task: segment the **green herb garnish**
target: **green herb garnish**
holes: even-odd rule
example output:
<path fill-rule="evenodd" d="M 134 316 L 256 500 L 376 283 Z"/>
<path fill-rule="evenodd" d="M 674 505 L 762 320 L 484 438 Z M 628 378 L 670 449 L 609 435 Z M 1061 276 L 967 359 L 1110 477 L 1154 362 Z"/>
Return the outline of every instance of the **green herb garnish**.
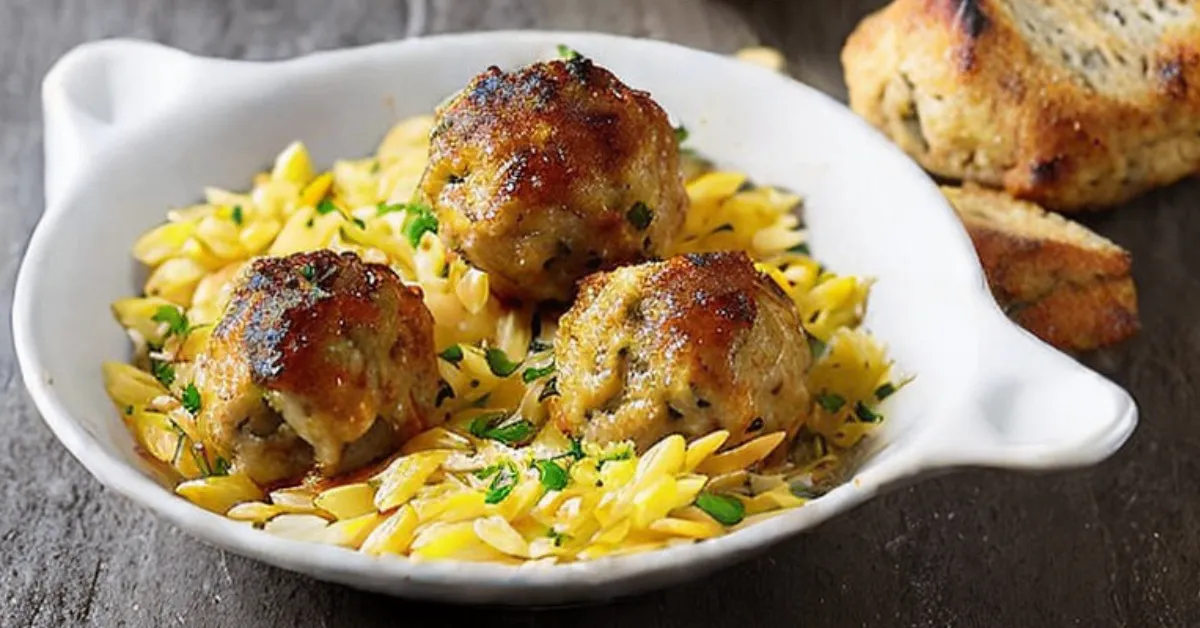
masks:
<path fill-rule="evenodd" d="M 897 388 L 893 383 L 888 382 L 881 385 L 874 391 L 874 395 L 878 401 L 882 401 L 896 392 Z"/>
<path fill-rule="evenodd" d="M 811 354 L 814 360 L 820 357 L 825 353 L 827 344 L 811 334 L 808 337 L 808 342 Z"/>
<path fill-rule="evenodd" d="M 351 219 L 354 224 L 359 228 L 365 230 L 366 226 L 365 222 L 361 219 L 355 217 Z"/>
<path fill-rule="evenodd" d="M 402 212 L 406 210 L 406 204 L 388 204 L 380 201 L 377 206 L 377 215 L 382 216 L 389 213 Z"/>
<path fill-rule="evenodd" d="M 301 267 L 300 272 L 301 276 L 306 280 L 310 282 L 314 281 L 315 275 L 315 267 L 311 264 L 305 264 Z"/>
<path fill-rule="evenodd" d="M 204 452 L 204 446 L 200 443 L 194 443 L 190 449 L 193 460 L 203 476 L 206 477 L 214 475 L 213 471 Z"/>
<path fill-rule="evenodd" d="M 855 416 L 861 421 L 867 423 L 873 423 L 877 422 L 883 418 L 880 414 L 876 413 L 860 401 L 855 403 Z"/>
<path fill-rule="evenodd" d="M 507 377 L 517 370 L 521 362 L 513 362 L 502 349 L 496 348 L 489 348 L 486 352 L 486 361 L 492 373 L 498 377 Z"/>
<path fill-rule="evenodd" d="M 557 378 L 553 377 L 547 382 L 538 396 L 538 403 L 542 402 L 549 398 L 560 394 L 557 388 Z"/>
<path fill-rule="evenodd" d="M 811 252 L 807 243 L 800 243 L 786 250 L 790 253 L 800 254 L 807 256 L 811 256 Z"/>
<path fill-rule="evenodd" d="M 844 406 L 846 402 L 844 398 L 834 393 L 822 393 L 816 397 L 817 403 L 829 413 L 837 413 Z"/>
<path fill-rule="evenodd" d="M 628 460 L 633 457 L 633 449 L 627 445 L 623 447 L 602 455 L 597 464 L 598 469 L 602 468 L 605 463 L 612 461 L 619 461 Z"/>
<path fill-rule="evenodd" d="M 496 473 L 500 469 L 500 465 L 494 464 L 475 471 L 473 474 L 477 479 L 486 479 Z"/>
<path fill-rule="evenodd" d="M 194 415 L 199 413 L 201 408 L 201 398 L 198 390 L 193 383 L 189 383 L 183 392 L 181 401 L 184 408 Z"/>
<path fill-rule="evenodd" d="M 190 330 L 190 326 L 181 309 L 176 306 L 170 305 L 165 305 L 158 308 L 152 318 L 153 322 L 165 323 L 167 326 L 165 337 L 176 335 L 182 337 L 186 336 Z"/>
<path fill-rule="evenodd" d="M 564 455 L 568 455 L 576 460 L 580 460 L 584 458 L 585 454 L 582 448 L 582 440 L 577 438 L 569 438 L 570 446 L 568 452 Z"/>
<path fill-rule="evenodd" d="M 529 383 L 555 372 L 555 364 L 553 362 L 546 366 L 541 368 L 530 367 L 524 370 L 522 374 L 522 379 L 524 383 Z"/>
<path fill-rule="evenodd" d="M 242 225 L 244 221 L 243 209 L 241 205 L 236 205 L 232 208 L 231 217 L 232 221 L 237 225 Z"/>
<path fill-rule="evenodd" d="M 639 231 L 645 230 L 650 224 L 653 218 L 653 212 L 643 201 L 638 201 L 630 208 L 626 214 L 626 219 Z"/>
<path fill-rule="evenodd" d="M 339 211 L 336 205 L 329 199 L 323 199 L 317 204 L 316 210 L 319 215 L 324 215 Z"/>
<path fill-rule="evenodd" d="M 476 437 L 499 441 L 507 445 L 516 445 L 526 441 L 535 433 L 536 428 L 530 421 L 522 419 L 504 424 L 497 424 L 508 415 L 504 412 L 494 412 L 480 415 L 474 418 L 470 423 L 468 429 L 471 434 Z"/>
<path fill-rule="evenodd" d="M 572 538 L 571 536 L 563 533 L 561 533 L 552 528 L 550 528 L 547 532 L 546 536 L 553 540 L 555 547 L 561 547 L 564 542 L 569 542 Z"/>
<path fill-rule="evenodd" d="M 504 500 L 511 492 L 517 483 L 519 473 L 515 465 L 510 461 L 506 461 L 500 465 L 485 495 L 485 504 L 496 504 Z"/>
<path fill-rule="evenodd" d="M 554 461 L 550 460 L 537 460 L 533 463 L 539 472 L 541 484 L 548 490 L 562 490 L 568 484 L 568 477 L 566 471 Z"/>
<path fill-rule="evenodd" d="M 680 124 L 677 128 L 676 126 L 674 130 L 676 141 L 681 144 L 687 140 L 689 136 L 689 132 L 685 125 Z"/>
<path fill-rule="evenodd" d="M 564 44 L 558 44 L 556 48 L 559 57 L 569 60 L 573 60 L 581 57 L 582 55 L 578 52 Z"/>
<path fill-rule="evenodd" d="M 460 345 L 456 344 L 448 347 L 439 354 L 440 358 L 456 366 L 463 358 L 464 354 Z"/>
<path fill-rule="evenodd" d="M 743 520 L 745 512 L 744 504 L 739 500 L 733 497 L 706 492 L 702 492 L 695 501 L 695 505 L 721 524 L 728 526 L 735 525 Z"/>
<path fill-rule="evenodd" d="M 228 476 L 231 469 L 231 465 L 225 458 L 218 456 L 215 460 L 213 466 L 213 475 L 222 476 Z"/>
<path fill-rule="evenodd" d="M 165 387 L 169 387 L 175 382 L 175 372 L 171 363 L 163 361 L 151 360 L 151 371 L 155 378 Z"/>
<path fill-rule="evenodd" d="M 414 248 L 418 246 L 423 235 L 428 232 L 437 234 L 438 228 L 438 220 L 432 209 L 428 205 L 418 204 L 405 206 L 411 215 L 408 224 L 404 227 L 404 232 L 407 239 Z"/>

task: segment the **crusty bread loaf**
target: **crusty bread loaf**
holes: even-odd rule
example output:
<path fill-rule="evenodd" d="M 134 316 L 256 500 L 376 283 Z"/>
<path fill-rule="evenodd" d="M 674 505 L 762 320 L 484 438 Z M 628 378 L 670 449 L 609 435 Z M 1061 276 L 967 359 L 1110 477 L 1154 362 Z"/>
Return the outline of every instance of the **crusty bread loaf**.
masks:
<path fill-rule="evenodd" d="M 847 41 L 842 58 L 852 109 L 881 129 L 928 170 L 947 179 L 976 181 L 1062 212 L 1115 205 L 1149 189 L 1200 172 L 1200 0 L 897 0 L 863 21 Z"/>
<path fill-rule="evenodd" d="M 1132 257 L 1117 245 L 1080 225 L 1030 203 L 1016 200 L 1006 193 L 968 184 L 963 187 L 942 187 L 943 192 L 959 215 L 972 239 L 991 288 L 997 300 L 1013 320 L 1048 343 L 1067 351 L 1085 351 L 1114 344 L 1135 334 L 1139 328 L 1136 292 L 1130 273 Z"/>

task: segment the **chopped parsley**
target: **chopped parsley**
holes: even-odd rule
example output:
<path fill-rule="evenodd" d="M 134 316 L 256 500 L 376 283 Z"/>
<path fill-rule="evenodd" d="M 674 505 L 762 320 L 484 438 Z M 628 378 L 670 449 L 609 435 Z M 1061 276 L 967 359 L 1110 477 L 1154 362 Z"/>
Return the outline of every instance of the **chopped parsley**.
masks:
<path fill-rule="evenodd" d="M 502 349 L 496 348 L 489 348 L 486 352 L 486 361 L 492 373 L 498 377 L 507 377 L 516 371 L 520 367 L 520 362 L 513 362 Z"/>
<path fill-rule="evenodd" d="M 526 383 L 530 383 L 536 380 L 551 374 L 555 371 L 555 363 L 551 362 L 550 364 L 544 367 L 538 368 L 531 367 L 524 370 L 522 374 L 522 380 Z"/>
<path fill-rule="evenodd" d="M 504 500 L 511 492 L 516 485 L 518 480 L 519 473 L 515 465 L 511 461 L 507 461 L 499 465 L 485 495 L 485 504 L 497 504 Z"/>
<path fill-rule="evenodd" d="M 605 463 L 613 461 L 619 461 L 628 460 L 633 457 L 633 448 L 627 445 L 625 446 L 611 451 L 601 456 L 597 464 L 598 469 L 602 468 Z"/>
<path fill-rule="evenodd" d="M 199 469 L 202 475 L 206 477 L 214 475 L 214 473 L 205 454 L 204 446 L 200 443 L 194 443 L 190 449 L 190 452 L 194 462 Z"/>
<path fill-rule="evenodd" d="M 643 201 L 638 201 L 629 209 L 625 216 L 626 218 L 637 230 L 642 231 L 648 228 L 653 218 L 653 212 Z"/>
<path fill-rule="evenodd" d="M 536 428 L 530 421 L 522 419 L 504 424 L 499 423 L 508 415 L 503 412 L 495 412 L 478 415 L 470 423 L 468 429 L 473 436 L 501 442 L 507 445 L 517 445 L 526 441 L 535 433 Z"/>
<path fill-rule="evenodd" d="M 175 382 L 175 371 L 171 363 L 165 361 L 151 360 L 151 369 L 153 376 L 165 387 L 169 387 Z"/>
<path fill-rule="evenodd" d="M 560 394 L 557 388 L 557 378 L 553 377 L 547 382 L 538 396 L 538 402 L 542 402 L 551 397 L 557 396 Z"/>
<path fill-rule="evenodd" d="M 474 472 L 473 475 L 477 478 L 482 480 L 490 477 L 498 471 L 500 467 L 498 464 L 493 464 L 485 467 Z"/>
<path fill-rule="evenodd" d="M 463 359 L 464 355 L 463 351 L 460 345 L 454 344 L 442 351 L 439 355 L 440 358 L 452 364 L 456 365 Z"/>
<path fill-rule="evenodd" d="M 306 280 L 310 282 L 314 281 L 315 275 L 315 268 L 311 263 L 305 264 L 301 267 L 300 272 L 301 276 Z"/>
<path fill-rule="evenodd" d="M 677 127 L 675 127 L 674 132 L 677 143 L 681 144 L 687 140 L 689 136 L 689 130 L 682 124 Z"/>
<path fill-rule="evenodd" d="M 821 357 L 825 352 L 827 347 L 826 343 L 815 337 L 810 334 L 808 337 L 808 342 L 811 354 L 814 359 Z"/>
<path fill-rule="evenodd" d="M 243 209 L 241 205 L 236 205 L 232 208 L 231 217 L 232 221 L 237 225 L 242 225 L 244 221 Z"/>
<path fill-rule="evenodd" d="M 219 476 L 228 476 L 231 469 L 231 464 L 224 458 L 220 456 L 217 456 L 213 464 L 212 474 Z"/>
<path fill-rule="evenodd" d="M 198 390 L 193 383 L 189 383 L 183 392 L 181 401 L 184 408 L 194 415 L 199 413 L 201 408 L 201 398 Z"/>
<path fill-rule="evenodd" d="M 807 256 L 811 256 L 811 252 L 807 243 L 800 243 L 788 249 L 788 252 Z"/>
<path fill-rule="evenodd" d="M 539 473 L 541 484 L 548 490 L 561 490 L 567 486 L 568 478 L 566 471 L 553 460 L 536 460 L 534 464 Z"/>
<path fill-rule="evenodd" d="M 875 412 L 860 401 L 855 404 L 855 416 L 861 421 L 867 423 L 875 423 L 882 419 L 882 415 Z"/>
<path fill-rule="evenodd" d="M 897 388 L 893 383 L 887 382 L 878 387 L 873 393 L 877 400 L 882 401 L 896 392 Z"/>
<path fill-rule="evenodd" d="M 432 209 L 428 205 L 418 204 L 406 205 L 407 210 L 411 214 L 408 224 L 404 227 L 404 232 L 407 239 L 414 248 L 418 246 L 423 235 L 428 232 L 438 233 L 438 220 Z"/>
<path fill-rule="evenodd" d="M 570 447 L 568 451 L 565 455 L 569 455 L 576 460 L 580 460 L 586 456 L 582 448 L 582 440 L 577 438 L 570 438 Z"/>
<path fill-rule="evenodd" d="M 554 347 L 552 344 L 539 338 L 534 338 L 530 343 L 528 350 L 532 353 L 536 353 L 548 350 Z"/>
<path fill-rule="evenodd" d="M 364 230 L 366 229 L 366 225 L 364 221 L 356 217 L 352 218 L 352 222 L 359 228 Z"/>
<path fill-rule="evenodd" d="M 176 335 L 182 337 L 187 335 L 190 330 L 190 326 L 181 309 L 173 305 L 163 305 L 158 308 L 152 317 L 153 322 L 164 323 L 168 326 L 165 336 Z"/>
<path fill-rule="evenodd" d="M 377 206 L 377 216 L 382 216 L 389 213 L 402 212 L 406 210 L 407 205 L 402 203 L 396 204 L 388 204 L 381 201 Z"/>
<path fill-rule="evenodd" d="M 695 505 L 721 524 L 728 526 L 735 525 L 743 520 L 745 513 L 745 506 L 741 501 L 733 497 L 706 492 L 701 492 L 695 501 Z"/>
<path fill-rule="evenodd" d="M 844 407 L 846 401 L 843 397 L 835 393 L 822 393 L 816 397 L 816 402 L 829 413 L 836 413 Z"/>
<path fill-rule="evenodd" d="M 567 60 L 572 60 L 580 58 L 582 55 L 577 51 L 564 44 L 558 44 L 556 48 L 559 56 L 560 57 Z"/>
<path fill-rule="evenodd" d="M 572 538 L 571 536 L 563 533 L 561 533 L 552 528 L 550 528 L 547 532 L 546 536 L 553 540 L 555 547 L 561 547 L 564 542 L 569 542 Z"/>
<path fill-rule="evenodd" d="M 329 199 L 323 199 L 317 204 L 316 210 L 319 215 L 324 215 L 339 211 L 336 205 Z"/>

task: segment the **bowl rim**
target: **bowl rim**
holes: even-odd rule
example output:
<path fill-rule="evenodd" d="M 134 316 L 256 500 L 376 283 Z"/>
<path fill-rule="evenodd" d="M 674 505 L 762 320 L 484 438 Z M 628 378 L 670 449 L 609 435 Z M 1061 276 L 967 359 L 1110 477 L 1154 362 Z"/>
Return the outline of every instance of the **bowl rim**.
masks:
<path fill-rule="evenodd" d="M 514 593 L 538 599 L 561 599 L 561 590 L 604 587 L 622 581 L 643 583 L 682 569 L 697 576 L 765 549 L 856 507 L 890 484 L 940 465 L 921 460 L 900 460 L 894 469 L 882 470 L 867 481 L 850 481 L 800 508 L 704 542 L 623 556 L 533 568 L 486 563 L 430 562 L 391 557 L 376 558 L 343 548 L 281 538 L 240 524 L 191 504 L 108 451 L 71 415 L 54 390 L 55 383 L 44 375 L 42 357 L 27 331 L 34 314 L 33 292 L 40 274 L 36 261 L 47 253 L 49 236 L 68 213 L 62 206 L 70 204 L 47 191 L 47 206 L 33 233 L 18 272 L 12 312 L 14 346 L 25 384 L 41 416 L 59 441 L 99 482 L 203 542 L 275 566 L 366 589 L 395 594 L 401 590 L 418 592 L 417 597 L 464 603 L 528 604 L 530 598 L 510 600 Z M 332 64 L 380 49 L 435 45 L 453 41 L 489 42 L 515 39 L 550 44 L 563 40 L 603 42 L 607 45 L 637 45 L 678 49 L 707 63 L 727 63 L 741 71 L 775 76 L 816 106 L 832 109 L 849 124 L 855 124 L 874 133 L 871 150 L 904 154 L 835 99 L 803 83 L 722 55 L 660 40 L 581 31 L 534 30 L 440 34 L 317 52 L 275 61 L 244 61 L 182 53 L 200 62 L 230 64 L 262 70 L 279 66 Z M 141 46 L 179 53 L 183 51 L 161 44 L 123 38 L 84 43 L 64 55 L 47 74 L 47 83 L 62 65 L 113 46 Z M 1128 421 L 1130 433 L 1137 419 L 1135 409 Z M 569 598 L 608 596 L 576 593 Z M 86 179 L 87 172 L 80 172 L 73 183 Z M 926 176 L 913 164 L 913 176 Z"/>

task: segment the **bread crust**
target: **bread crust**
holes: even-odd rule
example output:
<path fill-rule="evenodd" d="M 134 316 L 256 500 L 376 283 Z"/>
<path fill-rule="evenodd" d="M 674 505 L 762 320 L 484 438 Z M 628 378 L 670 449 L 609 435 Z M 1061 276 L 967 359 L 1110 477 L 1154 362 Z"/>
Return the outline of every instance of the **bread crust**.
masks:
<path fill-rule="evenodd" d="M 1030 203 L 1013 199 L 1005 193 L 969 184 L 961 188 L 943 186 L 942 190 L 962 220 L 973 242 L 993 295 L 1011 319 L 1049 344 L 1070 352 L 1084 352 L 1120 343 L 1140 331 L 1136 289 L 1131 274 L 1131 256 L 1127 251 L 1085 228 Z"/>
<path fill-rule="evenodd" d="M 898 0 L 862 21 L 841 52 L 851 108 L 884 132 L 928 170 L 947 179 L 971 181 L 1005 189 L 1009 194 L 1064 212 L 1113 206 L 1151 189 L 1200 172 L 1200 0 L 1176 0 L 1156 6 L 1132 0 L 1115 0 L 1105 3 L 1046 3 L 1033 0 Z"/>

